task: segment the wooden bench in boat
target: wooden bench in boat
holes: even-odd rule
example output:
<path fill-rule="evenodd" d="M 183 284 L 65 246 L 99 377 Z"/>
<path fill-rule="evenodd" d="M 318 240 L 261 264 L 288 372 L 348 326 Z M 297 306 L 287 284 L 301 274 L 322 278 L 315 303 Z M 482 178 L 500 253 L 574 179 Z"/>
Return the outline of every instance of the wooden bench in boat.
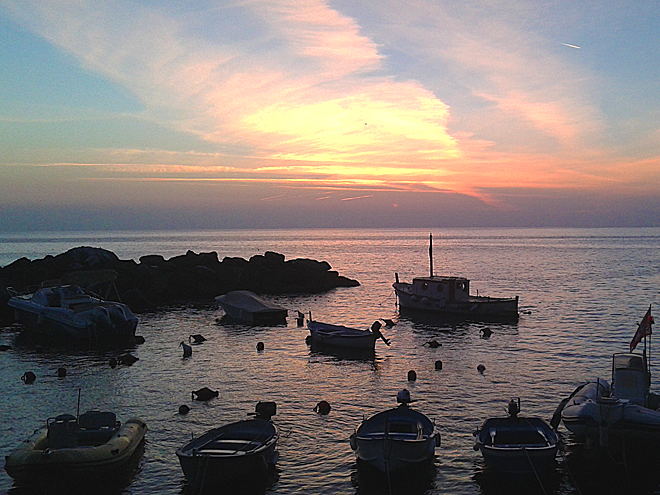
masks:
<path fill-rule="evenodd" d="M 197 454 L 220 455 L 242 454 L 251 452 L 262 446 L 262 443 L 248 440 L 236 439 L 221 439 L 212 441 L 196 450 Z"/>

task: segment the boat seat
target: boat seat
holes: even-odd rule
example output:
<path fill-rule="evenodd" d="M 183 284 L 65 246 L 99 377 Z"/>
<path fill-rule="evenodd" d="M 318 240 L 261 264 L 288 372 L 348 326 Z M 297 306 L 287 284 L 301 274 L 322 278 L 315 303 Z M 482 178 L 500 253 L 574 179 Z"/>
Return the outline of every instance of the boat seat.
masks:
<path fill-rule="evenodd" d="M 53 450 L 58 449 L 77 447 L 79 438 L 79 427 L 75 417 L 69 414 L 63 414 L 48 420 L 48 430 L 47 435 L 49 448 Z"/>
<path fill-rule="evenodd" d="M 648 387 L 648 376 L 645 370 L 625 369 L 616 369 L 614 373 L 613 382 L 612 395 L 619 399 L 629 400 L 631 402 L 642 405 L 645 404 Z"/>
<path fill-rule="evenodd" d="M 80 445 L 99 445 L 105 443 L 118 431 L 119 423 L 116 419 L 116 414 L 111 412 L 89 411 L 79 416 L 78 422 L 80 429 L 78 435 Z"/>

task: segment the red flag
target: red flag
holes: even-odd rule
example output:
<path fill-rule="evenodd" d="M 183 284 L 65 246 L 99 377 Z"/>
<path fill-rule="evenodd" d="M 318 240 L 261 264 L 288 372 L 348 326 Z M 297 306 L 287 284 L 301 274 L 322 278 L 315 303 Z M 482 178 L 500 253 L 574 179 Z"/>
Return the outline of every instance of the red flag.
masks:
<path fill-rule="evenodd" d="M 650 306 L 643 319 L 639 325 L 633 339 L 630 344 L 630 353 L 634 350 L 637 345 L 643 338 L 652 334 L 651 326 L 654 322 L 654 318 L 651 314 L 651 308 Z"/>

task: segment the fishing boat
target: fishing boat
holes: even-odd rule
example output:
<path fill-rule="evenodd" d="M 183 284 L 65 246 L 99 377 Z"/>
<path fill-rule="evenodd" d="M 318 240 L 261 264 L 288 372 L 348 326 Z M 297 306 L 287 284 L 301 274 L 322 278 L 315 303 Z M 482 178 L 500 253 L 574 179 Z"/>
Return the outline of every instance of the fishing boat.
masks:
<path fill-rule="evenodd" d="M 286 324 L 286 319 L 288 314 L 288 310 L 258 297 L 255 293 L 245 290 L 227 292 L 226 294 L 215 297 L 216 305 L 222 307 L 226 316 L 232 320 L 242 323 L 253 325 L 273 325 Z"/>
<path fill-rule="evenodd" d="M 138 320 L 127 305 L 119 302 L 109 301 L 77 285 L 55 285 L 43 286 L 31 294 L 20 294 L 8 287 L 11 296 L 6 305 L 14 309 L 17 321 L 23 324 L 28 333 L 36 338 L 56 342 L 60 344 L 125 345 L 133 343 Z"/>
<path fill-rule="evenodd" d="M 374 351 L 376 340 L 381 339 L 389 346 L 391 342 L 384 337 L 380 330 L 381 326 L 380 321 L 375 321 L 372 325 L 370 330 L 362 330 L 339 325 L 335 325 L 316 321 L 310 319 L 307 323 L 312 343 L 318 346 L 323 346 L 368 351 Z"/>
<path fill-rule="evenodd" d="M 508 417 L 498 417 L 488 418 L 474 433 L 476 440 L 474 448 L 481 452 L 487 465 L 500 472 L 513 475 L 537 474 L 546 471 L 555 466 L 555 458 L 559 444 L 559 438 L 556 432 L 542 419 L 535 417 L 520 417 L 520 398 L 509 401 Z"/>
<path fill-rule="evenodd" d="M 230 481 L 246 478 L 262 477 L 276 464 L 278 457 L 277 447 L 278 430 L 270 420 L 276 413 L 276 402 L 259 402 L 256 406 L 255 418 L 232 423 L 211 430 L 187 443 L 176 451 L 183 472 L 190 485 L 197 491 L 218 486 Z"/>
<path fill-rule="evenodd" d="M 427 313 L 449 317 L 477 321 L 517 321 L 519 316 L 518 311 L 518 296 L 512 297 L 492 297 L 470 294 L 470 280 L 464 277 L 434 275 L 433 265 L 432 238 L 432 233 L 429 238 L 430 275 L 426 277 L 414 277 L 412 283 L 400 282 L 398 273 L 395 273 L 395 281 L 393 287 L 397 296 L 400 311 Z"/>
<path fill-rule="evenodd" d="M 636 444 L 640 445 L 657 446 L 660 439 L 660 396 L 650 392 L 651 375 L 646 350 L 646 337 L 650 335 L 653 319 L 650 306 L 630 345 L 630 352 L 613 353 L 611 382 L 597 377 L 581 384 L 565 399 L 561 401 L 553 417 L 553 423 L 558 425 L 560 421 L 580 439 L 587 439 L 603 447 L 609 447 L 611 442 L 615 441 L 617 446 Z M 643 337 L 645 341 L 644 353 L 632 352 Z"/>
<path fill-rule="evenodd" d="M 48 419 L 45 427 L 37 431 L 6 457 L 5 470 L 18 484 L 40 483 L 51 480 L 70 482 L 89 480 L 108 475 L 120 468 L 129 460 L 143 439 L 147 430 L 147 425 L 142 419 L 134 418 L 128 420 L 122 425 L 116 418 L 115 412 L 89 411 L 77 417 L 69 414 L 64 414 Z"/>
<path fill-rule="evenodd" d="M 351 448 L 355 451 L 358 463 L 363 463 L 388 474 L 409 469 L 432 459 L 436 448 L 440 446 L 440 434 L 434 431 L 436 426 L 427 416 L 410 408 L 411 398 L 408 390 L 404 389 L 397 393 L 398 407 L 381 412 L 363 421 L 349 439 Z"/>

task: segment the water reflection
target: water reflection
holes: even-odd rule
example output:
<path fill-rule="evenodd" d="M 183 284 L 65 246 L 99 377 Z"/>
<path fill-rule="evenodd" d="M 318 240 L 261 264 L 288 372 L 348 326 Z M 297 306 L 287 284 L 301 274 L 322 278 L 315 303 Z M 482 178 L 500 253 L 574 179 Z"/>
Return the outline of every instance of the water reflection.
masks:
<path fill-rule="evenodd" d="M 245 478 L 234 480 L 220 486 L 204 487 L 200 488 L 189 485 L 187 479 L 183 479 L 180 492 L 180 495 L 262 495 L 274 488 L 278 481 L 280 476 L 280 469 L 272 465 L 264 476 L 253 478 Z"/>
<path fill-rule="evenodd" d="M 434 489 L 437 467 L 434 461 L 426 462 L 407 470 L 388 474 L 379 471 L 365 463 L 358 462 L 352 467 L 351 476 L 351 484 L 356 490 L 356 495 L 381 495 L 385 493 L 392 495 L 419 495 L 424 494 Z"/>
<path fill-rule="evenodd" d="M 478 485 L 482 494 L 487 495 L 548 495 L 565 492 L 562 489 L 562 477 L 559 470 L 555 469 L 541 473 L 530 473 L 523 476 L 511 475 L 494 470 L 485 465 L 483 460 L 475 462 L 474 468 L 475 472 L 473 478 Z"/>

